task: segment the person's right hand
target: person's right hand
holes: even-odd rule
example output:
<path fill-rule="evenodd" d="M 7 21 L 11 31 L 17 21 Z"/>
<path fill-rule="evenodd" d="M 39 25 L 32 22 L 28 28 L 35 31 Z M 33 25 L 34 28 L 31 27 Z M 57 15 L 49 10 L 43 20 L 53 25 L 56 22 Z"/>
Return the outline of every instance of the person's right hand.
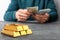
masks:
<path fill-rule="evenodd" d="M 16 17 L 17 21 L 22 21 L 22 22 L 27 20 L 29 18 L 30 14 L 27 10 L 28 9 L 19 9 L 16 13 Z"/>

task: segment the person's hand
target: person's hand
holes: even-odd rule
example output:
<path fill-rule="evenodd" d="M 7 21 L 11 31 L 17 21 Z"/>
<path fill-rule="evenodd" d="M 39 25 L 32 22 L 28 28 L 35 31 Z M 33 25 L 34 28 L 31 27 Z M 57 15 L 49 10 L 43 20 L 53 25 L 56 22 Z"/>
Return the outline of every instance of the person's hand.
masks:
<path fill-rule="evenodd" d="M 41 23 L 46 23 L 44 22 L 48 21 L 49 15 L 50 14 L 46 13 L 43 15 L 39 14 L 33 15 L 33 18 L 37 20 L 37 21 Z"/>
<path fill-rule="evenodd" d="M 27 10 L 28 9 L 19 9 L 16 13 L 16 17 L 17 21 L 25 21 L 29 18 L 30 14 Z"/>

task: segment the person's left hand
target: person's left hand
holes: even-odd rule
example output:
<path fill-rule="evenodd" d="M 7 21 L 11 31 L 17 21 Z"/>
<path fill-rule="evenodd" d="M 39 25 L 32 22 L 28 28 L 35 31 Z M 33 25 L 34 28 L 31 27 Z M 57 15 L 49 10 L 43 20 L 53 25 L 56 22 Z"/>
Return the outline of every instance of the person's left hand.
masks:
<path fill-rule="evenodd" d="M 34 19 L 35 19 L 39 22 L 42 23 L 46 23 L 44 22 L 48 21 L 49 15 L 48 13 L 43 14 L 45 15 L 40 14 L 32 15 Z"/>

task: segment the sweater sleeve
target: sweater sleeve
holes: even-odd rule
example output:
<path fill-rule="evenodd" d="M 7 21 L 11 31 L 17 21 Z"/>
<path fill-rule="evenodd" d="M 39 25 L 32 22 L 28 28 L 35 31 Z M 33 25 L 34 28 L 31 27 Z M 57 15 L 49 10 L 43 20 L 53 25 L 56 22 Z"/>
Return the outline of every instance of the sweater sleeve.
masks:
<path fill-rule="evenodd" d="M 48 20 L 48 22 L 52 22 L 57 20 L 58 18 L 58 16 L 55 4 L 54 5 L 54 0 L 46 0 L 45 4 L 45 8 L 50 8 L 51 10 L 51 12 L 49 12 L 50 16 Z"/>
<path fill-rule="evenodd" d="M 16 11 L 17 11 L 19 7 L 18 8 L 18 4 L 17 0 L 11 0 L 11 3 L 10 3 L 8 8 L 6 12 L 5 11 L 4 20 L 7 21 L 16 21 L 16 16 L 15 18 Z"/>

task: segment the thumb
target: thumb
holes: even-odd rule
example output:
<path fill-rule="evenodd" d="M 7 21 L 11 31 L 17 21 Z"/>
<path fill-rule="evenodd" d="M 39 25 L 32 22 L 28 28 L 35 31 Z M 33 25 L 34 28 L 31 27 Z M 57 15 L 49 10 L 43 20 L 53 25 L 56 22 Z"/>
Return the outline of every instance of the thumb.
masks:
<path fill-rule="evenodd" d="M 47 16 L 49 16 L 49 14 L 47 13 L 44 14 Z"/>
<path fill-rule="evenodd" d="M 24 12 L 27 12 L 27 9 L 24 9 Z"/>

